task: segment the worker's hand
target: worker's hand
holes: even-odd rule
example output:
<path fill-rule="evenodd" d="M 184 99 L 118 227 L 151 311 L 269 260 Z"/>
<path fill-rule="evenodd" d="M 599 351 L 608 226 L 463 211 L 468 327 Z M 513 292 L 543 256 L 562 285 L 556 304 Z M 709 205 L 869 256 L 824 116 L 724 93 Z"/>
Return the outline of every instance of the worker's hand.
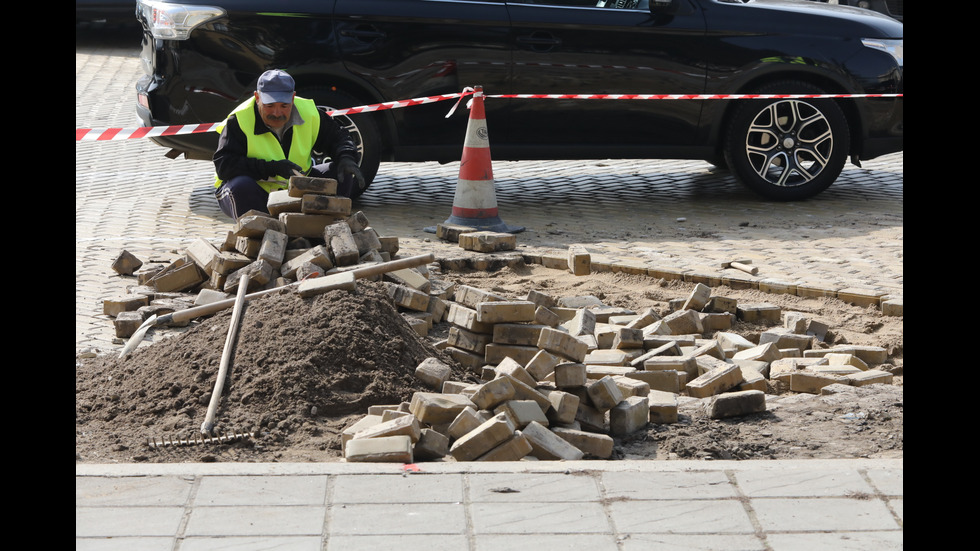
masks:
<path fill-rule="evenodd" d="M 364 190 L 367 186 L 365 179 L 356 161 L 348 157 L 344 157 L 339 161 L 338 168 L 338 176 L 345 182 L 351 182 L 351 190 L 360 192 Z"/>
<path fill-rule="evenodd" d="M 287 179 L 295 175 L 294 171 L 302 174 L 302 168 L 298 165 L 287 159 L 282 160 L 268 162 L 273 174 Z"/>

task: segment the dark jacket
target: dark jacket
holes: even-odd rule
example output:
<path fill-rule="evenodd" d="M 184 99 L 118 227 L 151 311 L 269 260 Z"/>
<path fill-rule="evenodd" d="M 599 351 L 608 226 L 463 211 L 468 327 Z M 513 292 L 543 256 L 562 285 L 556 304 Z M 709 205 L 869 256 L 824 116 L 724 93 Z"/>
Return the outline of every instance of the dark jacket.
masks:
<path fill-rule="evenodd" d="M 247 140 L 235 117 L 231 116 L 221 134 L 218 145 L 213 157 L 217 178 L 222 181 L 227 181 L 237 176 L 246 175 L 257 180 L 271 179 L 275 174 L 268 161 L 247 157 Z M 319 154 L 325 154 L 335 162 L 346 156 L 356 160 L 356 147 L 349 133 L 330 117 L 320 113 L 320 129 L 313 150 Z M 264 123 L 259 115 L 257 106 L 253 106 L 255 113 L 255 134 L 269 132 L 275 135 Z M 279 141 L 287 158 L 292 138 L 292 127 L 290 126 Z"/>

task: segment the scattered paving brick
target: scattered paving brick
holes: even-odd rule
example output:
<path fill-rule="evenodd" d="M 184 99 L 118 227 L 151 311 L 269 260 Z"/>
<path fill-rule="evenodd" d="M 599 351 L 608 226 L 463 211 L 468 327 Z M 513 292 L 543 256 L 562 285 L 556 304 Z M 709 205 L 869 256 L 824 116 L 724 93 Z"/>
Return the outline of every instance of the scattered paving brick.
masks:
<path fill-rule="evenodd" d="M 613 456 L 613 437 L 625 437 L 652 424 L 677 423 L 679 398 L 702 400 L 711 419 L 764 413 L 768 386 L 779 382 L 793 392 L 823 394 L 845 385 L 891 384 L 891 374 L 874 368 L 887 360 L 888 351 L 875 347 L 825 344 L 822 339 L 833 329 L 800 312 L 785 312 L 770 304 L 739 304 L 729 297 L 713 296 L 710 286 L 698 283 L 690 295 L 671 301 L 672 311 L 662 317 L 650 307 L 638 312 L 605 304 L 594 296 L 554 296 L 534 288 L 523 297 L 506 297 L 495 291 L 447 283 L 440 275 L 447 262 L 424 267 L 399 270 L 378 277 L 395 309 L 421 338 L 436 324 L 448 325 L 447 337 L 434 345 L 445 356 L 426 358 L 414 368 L 414 377 L 429 390 L 402 397 L 403 403 L 372 407 L 338 436 L 342 456 L 349 462 L 480 461 L 607 459 Z M 362 211 L 350 213 L 350 202 L 334 196 L 336 184 L 305 179 L 290 182 L 289 191 L 270 194 L 270 213 L 246 213 L 227 235 L 218 240 L 197 239 L 173 262 L 140 274 L 141 285 L 151 293 L 105 299 L 103 313 L 113 318 L 117 337 L 127 338 L 150 316 L 150 307 L 169 308 L 148 297 L 173 291 L 193 305 L 195 292 L 200 300 L 220 300 L 234 295 L 241 273 L 250 273 L 250 289 L 271 289 L 296 283 L 301 297 L 355 288 L 351 268 L 391 260 L 398 250 L 397 238 L 378 236 Z M 439 238 L 459 242 L 461 249 L 485 253 L 513 249 L 513 236 L 440 225 Z M 594 269 L 586 250 L 577 247 L 564 258 L 551 259 L 555 266 L 585 277 Z M 754 341 L 730 331 L 734 319 L 784 324 L 761 333 Z M 124 250 L 111 267 L 120 275 L 133 276 L 145 264 Z M 888 315 L 901 315 L 901 300 L 888 301 Z M 482 265 L 475 258 L 467 267 Z M 295 279 L 306 272 L 309 280 Z"/>

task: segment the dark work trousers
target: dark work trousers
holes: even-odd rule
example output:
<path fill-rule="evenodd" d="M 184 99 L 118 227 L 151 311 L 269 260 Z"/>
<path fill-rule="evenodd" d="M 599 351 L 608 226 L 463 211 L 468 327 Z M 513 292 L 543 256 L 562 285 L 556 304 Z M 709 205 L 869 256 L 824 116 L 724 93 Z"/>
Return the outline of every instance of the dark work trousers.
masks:
<path fill-rule="evenodd" d="M 250 210 L 255 210 L 268 213 L 268 200 L 269 194 L 259 185 L 255 179 L 248 176 L 237 176 L 225 182 L 214 192 L 219 206 L 224 214 L 236 220 L 242 215 Z M 330 162 L 312 166 L 307 176 L 337 179 L 336 167 Z M 344 181 L 338 180 L 338 188 L 337 195 L 350 197 L 353 182 L 349 178 Z"/>

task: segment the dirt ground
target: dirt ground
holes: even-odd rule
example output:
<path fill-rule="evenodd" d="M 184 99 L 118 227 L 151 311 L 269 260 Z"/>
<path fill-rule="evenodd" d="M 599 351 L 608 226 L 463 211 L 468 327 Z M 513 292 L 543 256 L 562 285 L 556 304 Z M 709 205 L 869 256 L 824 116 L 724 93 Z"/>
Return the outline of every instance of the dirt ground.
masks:
<path fill-rule="evenodd" d="M 231 314 L 229 309 L 140 348 L 123 361 L 114 354 L 76 358 L 76 463 L 150 462 L 316 462 L 340 460 L 340 433 L 375 404 L 395 404 L 409 400 L 416 390 L 430 390 L 414 377 L 415 366 L 432 355 L 454 366 L 454 379 L 478 382 L 475 374 L 457 366 L 433 344 L 449 330 L 441 323 L 426 337 L 418 337 L 387 297 L 380 284 L 359 280 L 356 291 L 334 291 L 305 300 L 292 292 L 273 293 L 247 303 L 241 323 L 239 342 L 215 418 L 217 430 L 226 434 L 253 434 L 230 442 L 150 447 L 147 442 L 196 436 L 205 418 L 219 368 Z M 903 317 L 884 316 L 877 308 L 859 308 L 834 299 L 817 299 L 716 287 L 712 294 L 735 298 L 741 303 L 769 303 L 808 315 L 832 328 L 825 344 L 880 345 L 888 350 L 888 362 L 875 367 L 894 373 L 894 383 L 855 387 L 831 396 L 792 393 L 770 385 L 766 412 L 721 420 L 709 419 L 704 412 L 704 401 L 681 396 L 678 423 L 651 425 L 616 442 L 613 460 L 869 458 L 903 458 Z M 592 295 L 609 305 L 639 310 L 652 306 L 662 315 L 669 313 L 669 300 L 687 297 L 694 285 L 627 274 L 601 273 L 578 277 L 564 271 L 524 264 L 491 272 L 449 271 L 432 276 L 494 292 L 513 299 L 523 299 L 532 288 L 556 297 Z M 732 330 L 756 342 L 766 326 L 737 322 Z"/>

